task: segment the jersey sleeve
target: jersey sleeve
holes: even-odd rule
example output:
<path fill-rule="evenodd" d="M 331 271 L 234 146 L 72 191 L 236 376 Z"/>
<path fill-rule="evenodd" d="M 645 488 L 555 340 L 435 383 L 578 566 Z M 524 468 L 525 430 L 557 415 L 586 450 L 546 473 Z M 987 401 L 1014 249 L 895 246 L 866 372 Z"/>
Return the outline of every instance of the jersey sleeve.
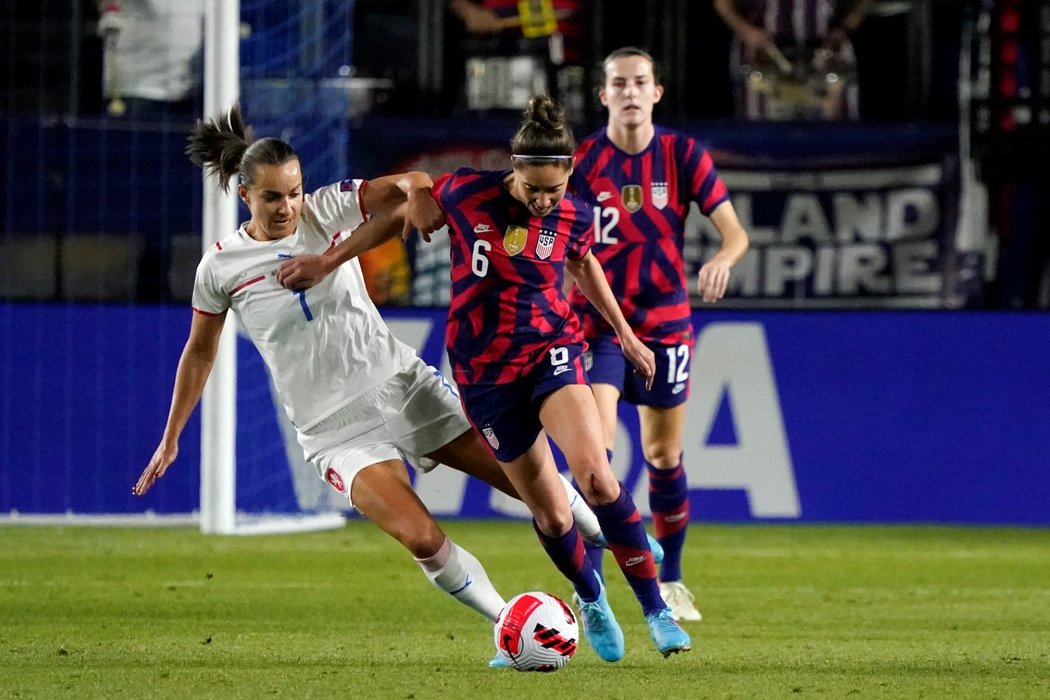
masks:
<path fill-rule="evenodd" d="M 572 173 L 569 177 L 569 192 L 578 199 L 583 199 L 590 206 L 594 206 L 594 191 L 591 186 L 589 177 L 594 169 L 594 158 L 593 154 L 595 146 L 594 136 L 588 136 L 576 149 L 572 156 Z"/>
<path fill-rule="evenodd" d="M 594 197 L 591 184 L 588 180 L 584 162 L 585 156 L 590 150 L 579 148 L 574 155 L 574 168 L 569 180 L 568 190 L 577 198 L 585 202 L 593 205 Z"/>
<path fill-rule="evenodd" d="M 363 194 L 368 182 L 360 179 L 350 179 L 325 186 L 308 195 L 306 204 L 323 231 L 331 238 L 339 231 L 348 232 L 358 227 L 368 216 L 363 205 Z"/>
<path fill-rule="evenodd" d="M 446 173 L 434 178 L 434 184 L 431 191 L 435 200 L 443 211 L 448 211 L 448 198 L 454 176 L 454 173 Z"/>
<path fill-rule="evenodd" d="M 718 205 L 729 200 L 728 190 L 720 177 L 708 152 L 691 137 L 681 136 L 678 143 L 679 153 L 678 161 L 682 170 L 683 182 L 688 183 L 688 190 L 691 200 L 697 202 L 704 216 L 709 216 Z"/>
<path fill-rule="evenodd" d="M 566 257 L 572 260 L 579 260 L 585 257 L 590 249 L 594 239 L 593 229 L 594 225 L 594 216 L 592 207 L 585 201 L 573 196 L 572 200 L 576 210 L 576 215 L 572 227 L 571 241 L 566 251 Z"/>
<path fill-rule="evenodd" d="M 215 254 L 211 253 L 205 255 L 198 265 L 193 288 L 191 305 L 194 310 L 205 315 L 218 315 L 226 311 L 230 306 L 230 296 L 222 287 L 218 280 Z"/>

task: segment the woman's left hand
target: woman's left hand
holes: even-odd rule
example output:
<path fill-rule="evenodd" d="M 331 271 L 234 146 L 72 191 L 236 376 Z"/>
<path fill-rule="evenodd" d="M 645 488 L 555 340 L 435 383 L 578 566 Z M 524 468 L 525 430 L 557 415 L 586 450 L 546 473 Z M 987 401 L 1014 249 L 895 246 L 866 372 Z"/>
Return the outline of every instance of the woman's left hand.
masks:
<path fill-rule="evenodd" d="M 723 261 L 713 259 L 701 267 L 698 277 L 698 291 L 704 302 L 714 302 L 724 297 L 727 289 L 730 273 L 730 265 Z"/>

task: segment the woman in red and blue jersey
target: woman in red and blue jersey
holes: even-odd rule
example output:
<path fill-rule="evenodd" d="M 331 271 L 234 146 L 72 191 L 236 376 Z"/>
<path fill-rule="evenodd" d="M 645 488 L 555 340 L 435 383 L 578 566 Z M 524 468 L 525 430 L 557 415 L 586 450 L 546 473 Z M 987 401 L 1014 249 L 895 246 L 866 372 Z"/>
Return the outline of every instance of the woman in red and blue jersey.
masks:
<path fill-rule="evenodd" d="M 690 508 L 686 473 L 682 465 L 682 443 L 694 337 L 683 251 L 686 216 L 693 201 L 711 219 L 724 241 L 719 252 L 699 270 L 699 293 L 705 302 L 717 301 L 725 294 L 731 269 L 747 251 L 748 239 L 708 153 L 693 138 L 652 123 L 652 112 L 663 93 L 652 57 L 640 48 L 628 47 L 614 51 L 603 63 L 605 79 L 598 96 L 609 111 L 608 126 L 583 140 L 576 152 L 576 166 L 570 182 L 570 192 L 594 206 L 593 250 L 631 327 L 655 355 L 656 373 L 651 387 L 643 385 L 625 363 L 613 328 L 594 309 L 580 289 L 572 290 L 570 300 L 581 318 L 588 343 L 588 371 L 602 421 L 605 444 L 611 459 L 617 423 L 617 403 L 622 399 L 638 407 L 642 449 L 649 481 L 649 498 L 656 536 L 665 553 L 660 572 L 660 589 L 677 620 L 701 620 L 691 592 L 683 585 L 680 565 Z M 588 549 L 596 569 L 601 570 L 601 549 Z"/>
<path fill-rule="evenodd" d="M 665 655 L 690 649 L 690 638 L 672 618 L 657 586 L 655 564 L 637 508 L 611 470 L 603 444 L 601 423 L 583 364 L 584 340 L 580 322 L 562 291 L 563 271 L 568 273 L 616 334 L 626 360 L 645 378 L 652 380 L 653 354 L 633 335 L 591 251 L 593 216 L 590 205 L 566 195 L 575 143 L 562 109 L 547 96 L 533 98 L 512 144 L 512 170 L 480 171 L 467 168 L 436 178 L 432 194 L 445 214 L 451 238 L 452 287 L 445 343 L 467 415 L 483 436 L 534 516 L 534 527 L 549 556 L 577 590 L 585 635 L 601 658 L 615 662 L 624 656 L 624 638 L 605 596 L 603 583 L 589 562 L 560 484 L 548 436 L 560 447 L 583 494 L 597 516 L 610 547 L 642 607 L 657 650 Z"/>

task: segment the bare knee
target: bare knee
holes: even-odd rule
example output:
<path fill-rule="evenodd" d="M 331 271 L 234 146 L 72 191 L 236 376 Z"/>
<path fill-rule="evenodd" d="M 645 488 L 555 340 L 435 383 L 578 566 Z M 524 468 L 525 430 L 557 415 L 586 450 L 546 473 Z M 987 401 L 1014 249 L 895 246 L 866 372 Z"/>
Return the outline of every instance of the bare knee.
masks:
<path fill-rule="evenodd" d="M 573 520 L 571 512 L 566 505 L 565 509 L 558 508 L 554 508 L 539 510 L 534 514 L 537 528 L 545 535 L 549 537 L 559 537 L 567 533 L 571 528 L 573 524 Z"/>
<path fill-rule="evenodd" d="M 447 537 L 433 520 L 423 523 L 411 523 L 397 532 L 389 533 L 417 559 L 425 559 L 433 556 L 437 553 Z"/>
<path fill-rule="evenodd" d="M 679 464 L 681 457 L 681 446 L 657 441 L 654 441 L 643 445 L 643 455 L 646 461 L 658 469 L 673 469 Z"/>
<path fill-rule="evenodd" d="M 600 468 L 583 469 L 581 475 L 573 472 L 585 500 L 591 505 L 606 505 L 613 502 L 619 497 L 621 488 L 618 480 L 609 468 L 604 465 Z"/>

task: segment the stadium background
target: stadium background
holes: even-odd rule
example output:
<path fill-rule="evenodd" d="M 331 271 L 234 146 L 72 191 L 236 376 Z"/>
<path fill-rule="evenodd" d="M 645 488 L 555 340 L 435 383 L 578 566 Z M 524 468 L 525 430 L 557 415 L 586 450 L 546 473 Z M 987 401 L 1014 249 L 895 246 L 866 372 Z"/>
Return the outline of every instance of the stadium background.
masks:
<path fill-rule="evenodd" d="M 1044 351 L 1050 336 L 1046 175 L 1037 167 L 1047 153 L 1049 61 L 1042 46 L 1050 26 L 1050 6 L 1040 0 L 989 2 L 991 25 L 980 26 L 982 3 L 944 0 L 878 2 L 857 36 L 863 120 L 856 124 L 735 123 L 727 65 L 729 35 L 706 3 L 593 2 L 585 64 L 624 42 L 650 46 L 664 67 L 669 93 L 656 118 L 697 136 L 714 154 L 755 239 L 727 304 L 695 310 L 699 341 L 686 449 L 696 520 L 1049 524 L 1050 365 Z M 183 437 L 179 468 L 144 501 L 128 494 L 163 427 L 175 367 L 189 323 L 187 302 L 200 246 L 202 179 L 181 153 L 191 115 L 141 120 L 109 116 L 101 92 L 101 45 L 94 2 L 5 3 L 6 63 L 2 107 L 4 220 L 0 274 L 0 514 L 183 514 L 199 507 L 199 413 Z M 466 110 L 458 97 L 462 38 L 438 1 L 242 0 L 242 101 L 258 132 L 285 137 L 301 151 L 310 185 L 418 167 L 437 174 L 463 163 L 500 168 L 517 117 L 511 110 Z M 241 341 L 238 404 L 238 498 L 248 510 L 285 512 L 315 508 L 327 497 L 291 441 L 256 355 Z M 441 247 L 411 247 L 371 260 L 374 293 L 396 332 L 440 366 L 445 282 Z M 419 480 L 419 490 L 437 515 L 493 517 L 524 514 L 482 487 L 445 474 Z M 625 412 L 614 466 L 631 489 L 645 487 L 637 466 L 636 425 Z M 692 222 L 688 257 L 697 268 L 711 242 L 701 220 Z M 579 116 L 580 135 L 599 125 L 598 107 L 588 98 Z M 1037 19 L 1015 31 L 1005 18 L 1012 7 Z M 1027 56 L 1020 88 L 1011 55 Z"/>

